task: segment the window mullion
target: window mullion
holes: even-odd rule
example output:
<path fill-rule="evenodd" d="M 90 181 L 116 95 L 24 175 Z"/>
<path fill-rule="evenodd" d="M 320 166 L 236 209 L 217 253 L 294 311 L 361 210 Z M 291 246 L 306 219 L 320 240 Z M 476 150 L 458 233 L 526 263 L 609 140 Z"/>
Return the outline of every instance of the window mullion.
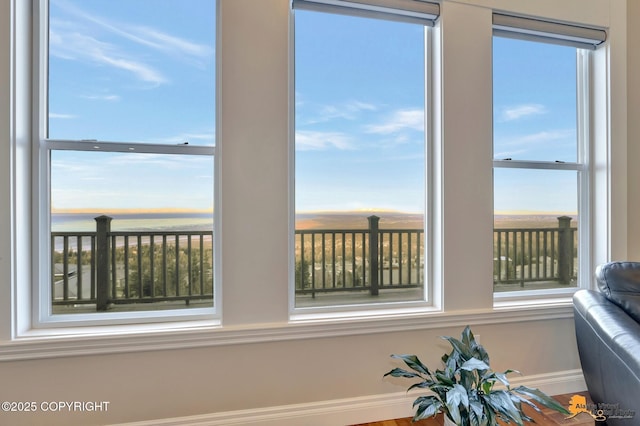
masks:
<path fill-rule="evenodd" d="M 576 55 L 576 72 L 577 118 L 578 160 L 583 166 L 578 175 L 578 205 L 581 213 L 579 217 L 578 228 L 578 239 L 584 243 L 578 245 L 578 256 L 579 260 L 578 273 L 583 277 L 590 277 L 593 266 L 591 255 L 592 251 L 592 230 L 590 226 L 592 213 L 591 208 L 590 156 L 591 138 L 589 129 L 590 121 L 590 75 L 589 71 L 591 55 L 590 51 L 578 49 Z M 578 282 L 581 287 L 588 287 L 590 279 L 583 279 Z"/>
<path fill-rule="evenodd" d="M 584 166 L 580 163 L 567 162 L 555 161 L 557 162 L 539 161 L 529 161 L 519 160 L 504 159 L 500 160 L 493 160 L 493 164 L 494 168 L 517 168 L 521 169 L 560 170 L 582 170 Z"/>
<path fill-rule="evenodd" d="M 198 155 L 214 155 L 215 151 L 215 146 L 197 146 L 185 144 L 170 145 L 164 144 L 137 143 L 123 142 L 107 142 L 95 140 L 83 140 L 79 141 L 46 139 L 42 141 L 42 147 L 46 149 L 55 150 L 90 151 L 113 152 L 145 153 L 152 154 L 175 154 Z"/>

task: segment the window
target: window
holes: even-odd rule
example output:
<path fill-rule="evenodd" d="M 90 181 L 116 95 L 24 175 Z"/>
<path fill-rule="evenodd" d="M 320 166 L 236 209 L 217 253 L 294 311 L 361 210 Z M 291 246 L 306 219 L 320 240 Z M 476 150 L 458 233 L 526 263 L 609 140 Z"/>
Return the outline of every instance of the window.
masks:
<path fill-rule="evenodd" d="M 371 305 L 347 306 L 350 291 L 304 296 L 319 309 L 295 305 L 293 205 L 287 202 L 294 195 L 293 156 L 319 154 L 313 151 L 293 151 L 293 113 L 293 80 L 293 39 L 289 30 L 296 13 L 296 31 L 303 31 L 301 15 L 346 18 L 374 24 L 382 21 L 361 8 L 355 16 L 304 9 L 288 10 L 288 1 L 260 2 L 221 1 L 218 6 L 224 13 L 225 25 L 217 25 L 219 79 L 217 113 L 225 117 L 224 127 L 217 123 L 214 158 L 212 142 L 197 146 L 197 134 L 213 133 L 211 128 L 191 128 L 187 139 L 125 133 L 126 127 L 102 110 L 95 113 L 114 134 L 94 133 L 82 130 L 81 119 L 92 104 L 80 96 L 83 107 L 68 111 L 53 99 L 79 91 L 74 83 L 61 91 L 31 84 L 33 73 L 46 77 L 48 60 L 104 70 L 110 84 L 132 75 L 131 71 L 91 62 L 86 55 L 80 61 L 46 54 L 48 43 L 39 43 L 38 30 L 39 1 L 9 1 L 0 17 L 8 37 L 0 37 L 0 49 L 5 66 L 0 67 L 0 89 L 4 94 L 0 116 L 1 148 L 0 269 L 5 317 L 0 330 L 2 359 L 21 359 L 48 356 L 204 346 L 442 327 L 452 323 L 503 322 L 506 314 L 510 322 L 571 317 L 569 298 L 525 310 L 495 303 L 511 292 L 492 293 L 493 255 L 486 246 L 492 241 L 493 184 L 492 149 L 492 11 L 480 2 L 440 1 L 441 19 L 426 35 L 435 49 L 429 54 L 430 43 L 426 43 L 425 72 L 435 74 L 425 102 L 426 133 L 434 135 L 431 149 L 427 138 L 425 178 L 427 214 L 436 218 L 425 223 L 425 267 L 429 281 L 424 300 L 399 304 L 417 308 L 392 311 L 398 305 L 385 302 L 383 312 L 371 312 Z M 224 299 L 215 291 L 215 321 L 169 321 L 146 325 L 147 319 L 190 318 L 200 309 L 193 306 L 159 311 L 159 303 L 137 304 L 152 311 L 118 311 L 125 306 L 114 305 L 107 313 L 52 313 L 51 299 L 43 294 L 51 285 L 51 237 L 49 200 L 65 201 L 54 188 L 81 188 L 68 170 L 82 163 L 103 166 L 114 153 L 135 161 L 140 176 L 118 183 L 116 172 L 110 176 L 113 186 L 134 190 L 146 176 L 138 159 L 156 156 L 159 163 L 178 165 L 183 160 L 215 161 L 216 210 L 215 227 L 224 226 L 224 257 L 216 244 L 214 275 L 224 272 L 225 281 L 213 280 L 214 287 L 224 286 Z M 612 27 L 612 41 L 589 55 L 590 108 L 596 111 L 589 120 L 592 157 L 581 166 L 591 173 L 593 211 L 587 223 L 594 231 L 591 256 L 595 262 L 626 254 L 626 131 L 624 62 L 614 58 L 624 58 L 624 8 L 617 7 L 616 16 L 597 13 L 588 22 Z M 556 15 L 552 6 L 524 8 L 514 3 L 507 6 L 509 13 L 537 13 L 580 22 L 585 13 L 564 8 Z M 574 181 L 583 171 L 535 169 L 530 172 L 550 175 L 555 182 L 568 175 L 577 195 L 584 189 Z M 152 11 L 126 13 L 122 22 L 156 19 L 166 1 L 154 1 Z M 174 8 L 169 34 L 198 43 L 177 25 L 179 13 Z M 182 83 L 163 68 L 166 81 L 139 94 L 167 89 Z M 91 0 L 75 0 L 71 5 L 96 18 L 96 3 Z M 95 106 L 118 108 L 126 101 L 113 92 Z M 142 7 L 143 1 L 109 1 L 109 15 L 123 7 Z M 210 183 L 200 178 L 189 187 L 200 196 L 211 194 Z M 299 121 L 310 104 L 306 92 L 298 87 Z M 127 257 L 133 284 L 138 253 L 131 247 Z M 173 123 L 177 128 L 187 116 L 185 102 L 176 121 L 163 116 L 160 124 Z M 107 30 L 95 23 L 80 26 L 74 22 L 74 32 Z M 404 28 L 414 28 L 424 37 L 424 24 L 389 21 Z M 576 195 L 579 232 L 584 232 L 581 196 Z M 93 231 L 96 217 L 106 212 L 92 199 L 97 211 L 87 218 Z M 298 177 L 297 200 L 312 188 Z M 350 309 L 340 321 L 321 321 L 337 311 Z M 77 255 L 70 252 L 67 275 L 77 269 Z M 497 166 L 496 173 L 523 173 L 529 171 Z M 517 155 L 510 161 L 496 157 L 496 164 L 519 165 Z M 129 56 L 148 64 L 149 51 Z M 115 232 L 130 232 L 119 228 L 120 219 L 114 215 L 111 224 Z M 121 321 L 127 323 L 117 327 L 83 327 Z M 379 289 L 379 297 L 365 295 L 370 300 L 383 301 L 387 289 Z M 194 61 L 182 59 L 180 68 L 191 69 Z M 580 284 L 590 271 L 577 270 Z M 398 5 L 401 0 L 383 0 L 379 4 Z M 90 178 L 97 184 L 105 179 L 97 173 Z M 156 67 L 173 61 L 165 55 Z M 81 254 L 82 273 L 86 272 L 85 254 Z M 183 175 L 167 167 L 165 175 Z M 160 105 L 161 95 L 146 105 Z M 575 159 L 566 162 L 582 162 L 576 147 Z M 169 192 L 174 178 L 163 182 Z M 331 174 L 318 173 L 316 183 Z M 526 297 L 526 291 L 516 291 L 516 297 Z M 530 39 L 527 44 L 550 45 Z M 154 277 L 158 275 L 157 261 L 154 257 Z M 44 166 L 40 175 L 38 162 L 42 157 Z M 579 235 L 580 248 L 588 240 Z M 222 205 L 225 223 L 219 224 Z M 189 273 L 182 263 L 178 273 Z M 42 25 L 44 42 L 49 31 Z M 70 168 L 53 167 L 67 162 Z M 187 240 L 178 239 L 181 250 Z M 521 290 L 517 282 L 509 290 Z M 53 232 L 69 230 L 62 225 Z M 380 173 L 387 172 L 381 160 Z M 375 124 L 383 124 L 383 113 Z M 156 128 L 150 123 L 142 131 Z M 366 5 L 362 0 L 347 3 Z M 326 316 L 314 314 L 331 310 Z M 91 191 L 82 193 L 90 200 Z"/>
<path fill-rule="evenodd" d="M 294 2 L 295 12 L 295 201 L 294 278 L 295 308 L 304 308 L 425 300 L 428 229 L 425 233 L 427 194 L 427 136 L 428 26 L 437 15 L 437 5 L 410 1 L 399 2 L 417 12 L 411 16 L 401 15 L 402 10 L 373 8 L 378 4 L 339 2 Z M 424 6 L 436 14 L 425 16 Z"/>
<path fill-rule="evenodd" d="M 130 318 L 162 315 L 211 315 L 215 292 L 214 195 L 215 105 L 215 37 L 216 3 L 208 0 L 125 1 L 99 0 L 50 0 L 41 2 L 40 68 L 40 110 L 38 123 L 39 215 L 36 226 L 39 231 L 37 304 L 41 324 L 77 320 L 91 321 L 108 311 L 107 318 Z"/>
<path fill-rule="evenodd" d="M 553 293 L 580 286 L 581 274 L 590 275 L 588 248 L 590 244 L 589 221 L 590 192 L 589 187 L 589 107 L 588 62 L 593 44 L 579 44 L 565 34 L 549 43 L 554 35 L 546 32 L 536 33 L 539 27 L 552 24 L 494 14 L 493 66 L 494 122 L 494 293 L 537 290 Z M 526 30 L 517 29 L 507 24 L 524 25 Z M 604 35 L 595 29 L 598 38 Z"/>

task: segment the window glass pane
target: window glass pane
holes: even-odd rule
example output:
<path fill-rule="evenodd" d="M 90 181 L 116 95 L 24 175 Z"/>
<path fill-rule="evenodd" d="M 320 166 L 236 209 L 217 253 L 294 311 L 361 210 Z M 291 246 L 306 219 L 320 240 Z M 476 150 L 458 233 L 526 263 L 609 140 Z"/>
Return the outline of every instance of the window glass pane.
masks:
<path fill-rule="evenodd" d="M 215 120 L 215 1 L 209 0 L 116 0 L 50 0 L 49 57 L 49 81 L 48 138 L 55 139 L 116 141 L 166 143 L 214 144 Z"/>
<path fill-rule="evenodd" d="M 572 287 L 577 286 L 578 256 L 578 226 L 580 199 L 585 196 L 585 186 L 579 184 L 583 171 L 561 169 L 564 164 L 580 162 L 577 123 L 577 53 L 575 48 L 522 40 L 494 37 L 494 158 L 530 161 L 533 163 L 498 163 L 494 170 L 494 288 L 495 292 Z"/>
<path fill-rule="evenodd" d="M 576 125 L 577 116 L 576 103 L 576 48 L 507 38 L 494 37 L 493 62 L 494 60 L 494 159 L 511 158 L 515 160 L 576 162 L 578 151 Z"/>
<path fill-rule="evenodd" d="M 295 282 L 297 307 L 366 303 L 406 300 L 420 300 L 424 298 L 425 254 L 424 245 L 425 163 L 425 26 L 297 10 L 295 14 L 295 84 L 296 96 L 295 119 L 295 193 L 296 225 Z M 378 227 L 381 231 L 371 231 L 370 226 Z"/>
<path fill-rule="evenodd" d="M 53 314 L 103 311 L 105 298 L 109 310 L 126 311 L 177 309 L 213 306 L 213 235 L 214 161 L 212 155 L 188 155 L 162 153 L 170 145 L 215 145 L 215 38 L 216 2 L 208 0 L 117 1 L 109 0 L 50 0 L 47 101 L 48 137 L 53 140 L 93 140 L 131 143 L 130 152 L 109 152 L 115 146 L 101 143 L 93 147 L 78 144 L 78 149 L 59 150 L 54 141 L 45 155 L 49 162 L 48 187 L 50 239 L 51 275 L 48 295 Z M 155 155 L 136 152 L 136 142 L 160 144 Z M 95 218 L 107 216 L 111 230 L 103 233 Z"/>
<path fill-rule="evenodd" d="M 494 291 L 535 290 L 553 288 L 572 287 L 577 285 L 578 257 L 578 204 L 577 200 L 578 186 L 577 172 L 570 170 L 541 170 L 497 168 L 494 172 Z"/>
<path fill-rule="evenodd" d="M 165 211 L 171 213 L 208 213 L 209 228 L 212 222 L 213 196 L 213 157 L 206 155 L 188 155 L 98 152 L 89 151 L 51 151 L 51 204 L 53 212 L 72 212 L 76 211 L 99 212 L 119 211 L 130 213 L 151 213 Z"/>
<path fill-rule="evenodd" d="M 156 309 L 176 309 L 212 306 L 213 292 L 213 182 L 213 159 L 209 156 L 184 156 L 153 154 L 93 152 L 51 151 L 51 230 L 52 300 L 54 314 L 95 312 L 101 284 L 108 286 L 110 310 L 129 311 Z M 98 224 L 101 217 L 111 224 L 106 246 L 99 243 L 101 233 Z M 108 251 L 110 259 L 106 270 L 99 265 L 98 256 Z M 107 281 L 98 280 L 102 273 L 108 275 Z"/>

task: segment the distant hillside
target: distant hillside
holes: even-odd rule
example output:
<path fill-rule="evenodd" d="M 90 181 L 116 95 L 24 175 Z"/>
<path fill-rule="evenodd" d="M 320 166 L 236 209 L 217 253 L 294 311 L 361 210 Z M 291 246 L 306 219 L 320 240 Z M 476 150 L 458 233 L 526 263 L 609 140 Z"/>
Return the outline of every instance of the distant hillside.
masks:
<path fill-rule="evenodd" d="M 380 228 L 397 229 L 420 229 L 424 228 L 424 219 L 422 214 L 411 214 L 399 212 L 368 212 L 327 212 L 296 214 L 296 229 L 304 230 L 311 229 L 368 229 L 368 217 L 374 215 L 380 217 Z"/>
<path fill-rule="evenodd" d="M 424 215 L 398 212 L 380 211 L 382 212 L 325 212 L 296 214 L 296 229 L 300 230 L 319 229 L 368 229 L 368 216 L 375 215 L 380 217 L 380 228 L 395 229 L 424 229 Z M 553 228 L 558 226 L 558 214 L 541 214 L 521 215 L 515 214 L 513 215 L 495 215 L 494 220 L 494 228 Z M 573 227 L 577 226 L 577 219 L 574 215 L 571 225 Z"/>
<path fill-rule="evenodd" d="M 517 214 L 513 215 L 496 215 L 494 218 L 494 228 L 551 228 L 558 227 L 558 217 L 563 216 L 559 214 L 534 214 L 520 215 Z M 572 217 L 571 227 L 577 227 L 577 218 L 574 214 Z"/>

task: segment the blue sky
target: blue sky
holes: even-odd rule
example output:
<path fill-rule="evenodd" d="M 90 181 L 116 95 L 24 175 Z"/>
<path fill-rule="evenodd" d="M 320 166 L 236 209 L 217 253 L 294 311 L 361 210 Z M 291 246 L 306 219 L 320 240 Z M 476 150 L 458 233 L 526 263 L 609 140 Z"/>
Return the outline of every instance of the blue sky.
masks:
<path fill-rule="evenodd" d="M 113 8 L 113 2 L 105 0 L 50 0 L 49 69 L 49 137 L 53 139 L 94 139 L 105 141 L 142 142 L 168 144 L 215 145 L 215 2 L 209 0 L 153 1 L 123 1 Z M 170 209 L 211 210 L 213 206 L 213 163 L 211 157 L 181 156 L 179 161 L 168 155 L 85 152 L 54 152 L 52 156 L 52 207 L 57 210 L 74 209 Z"/>
<path fill-rule="evenodd" d="M 494 159 L 577 162 L 576 110 L 576 49 L 571 47 L 494 37 L 493 61 L 494 119 Z M 531 213 L 572 214 L 577 213 L 577 171 L 567 171 L 496 169 L 494 173 L 494 208 L 497 213 L 510 213 L 514 212 Z"/>
<path fill-rule="evenodd" d="M 296 81 L 296 211 L 319 211 L 385 209 L 422 213 L 424 209 L 424 176 L 425 148 L 424 113 L 425 103 L 424 28 L 416 25 L 296 10 Z"/>
<path fill-rule="evenodd" d="M 296 211 L 317 211 L 386 209 L 417 213 L 424 212 L 425 175 L 424 128 L 424 28 L 416 25 L 302 11 L 296 11 Z M 576 48 L 496 38 L 494 44 L 494 158 L 576 162 Z M 527 212 L 572 213 L 576 211 L 576 172 L 546 172 L 513 170 L 496 170 L 494 204 L 497 213 Z"/>
<path fill-rule="evenodd" d="M 424 170 L 424 29 L 420 26 L 296 10 L 295 58 L 296 210 L 300 212 L 386 209 L 418 213 L 424 212 L 425 175 Z M 215 2 L 210 0 L 142 1 L 118 2 L 117 9 L 110 0 L 51 0 L 50 29 L 49 137 L 53 139 L 89 139 L 201 145 L 215 145 Z M 494 47 L 495 69 L 494 129 L 496 158 L 575 161 L 575 49 L 555 46 L 526 46 L 520 41 L 496 39 Z M 181 157 L 179 162 L 170 156 L 84 152 L 54 152 L 52 159 L 52 203 L 55 210 L 88 209 L 212 209 L 213 166 L 210 157 Z M 575 211 L 575 172 L 568 178 L 569 189 L 558 181 L 522 172 L 496 173 L 496 210 L 524 210 Z"/>

